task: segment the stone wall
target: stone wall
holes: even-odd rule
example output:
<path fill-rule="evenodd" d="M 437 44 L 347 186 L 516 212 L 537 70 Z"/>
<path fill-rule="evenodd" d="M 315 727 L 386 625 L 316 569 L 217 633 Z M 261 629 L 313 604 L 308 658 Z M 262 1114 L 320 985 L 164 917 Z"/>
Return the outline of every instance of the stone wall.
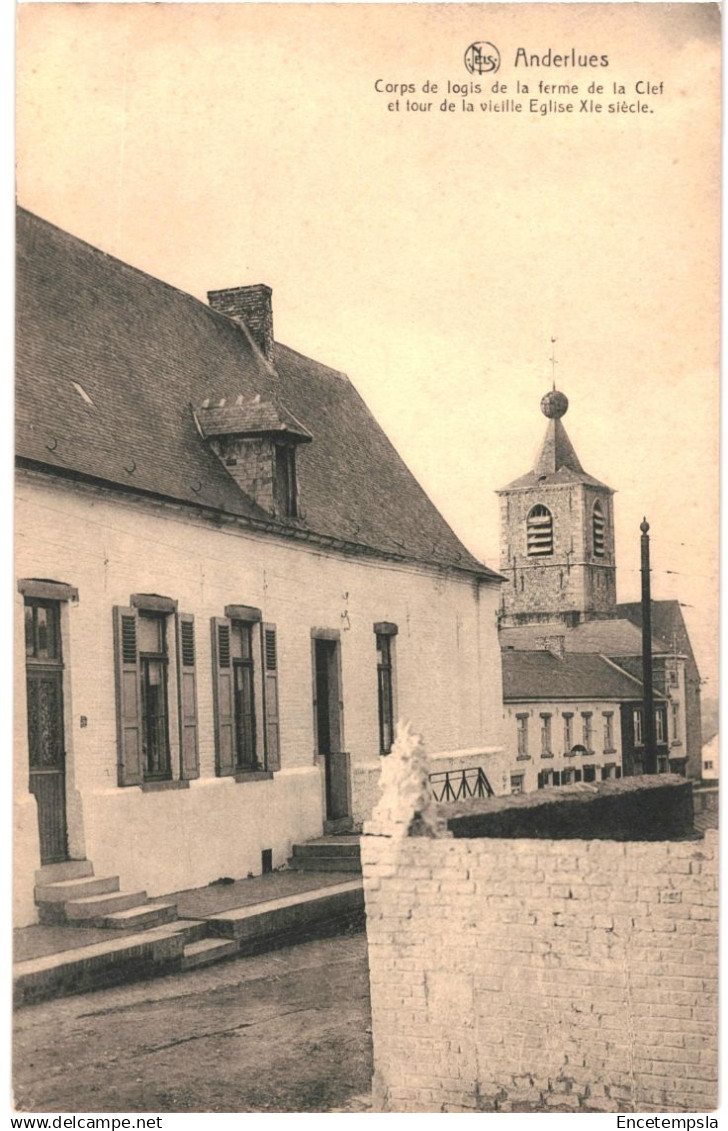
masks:
<path fill-rule="evenodd" d="M 718 841 L 712 830 L 700 841 L 625 843 L 602 841 L 432 839 L 365 836 L 362 840 L 374 1038 L 374 1110 L 397 1112 L 546 1111 L 704 1111 L 717 1103 Z"/>

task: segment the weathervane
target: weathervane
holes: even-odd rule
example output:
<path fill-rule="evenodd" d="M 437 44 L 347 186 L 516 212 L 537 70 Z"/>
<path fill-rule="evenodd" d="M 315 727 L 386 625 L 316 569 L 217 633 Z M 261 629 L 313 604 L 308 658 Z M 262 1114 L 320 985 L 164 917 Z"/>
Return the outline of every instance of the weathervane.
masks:
<path fill-rule="evenodd" d="M 556 391 L 555 376 L 555 368 L 557 364 L 555 345 L 558 340 L 552 336 L 550 340 L 552 345 L 552 348 L 550 360 L 552 367 L 552 390 Z"/>

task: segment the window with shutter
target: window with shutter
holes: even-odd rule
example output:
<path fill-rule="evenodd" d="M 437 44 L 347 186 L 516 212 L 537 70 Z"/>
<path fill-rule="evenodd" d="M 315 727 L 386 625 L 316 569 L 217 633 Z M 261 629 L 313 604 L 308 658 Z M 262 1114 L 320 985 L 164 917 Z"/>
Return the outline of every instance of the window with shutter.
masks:
<path fill-rule="evenodd" d="M 266 764 L 267 770 L 276 771 L 280 769 L 280 739 L 279 716 L 278 672 L 277 631 L 273 624 L 263 624 L 264 661 L 264 699 Z"/>
<path fill-rule="evenodd" d="M 140 695 L 141 685 L 139 655 L 137 645 L 137 626 L 138 616 L 136 608 L 116 606 L 113 610 L 114 644 L 116 680 L 118 771 L 118 782 L 120 786 L 140 785 L 144 779 L 142 753 L 142 717 Z"/>
<path fill-rule="evenodd" d="M 227 618 L 213 618 L 211 620 L 213 672 L 213 691 L 215 727 L 216 771 L 219 776 L 232 775 L 235 771 L 233 673 L 231 658 L 231 621 Z"/>
<path fill-rule="evenodd" d="M 194 615 L 179 612 L 177 619 L 179 731 L 180 735 L 180 775 L 183 780 L 191 780 L 199 777 L 199 748 L 197 702 L 195 639 Z"/>

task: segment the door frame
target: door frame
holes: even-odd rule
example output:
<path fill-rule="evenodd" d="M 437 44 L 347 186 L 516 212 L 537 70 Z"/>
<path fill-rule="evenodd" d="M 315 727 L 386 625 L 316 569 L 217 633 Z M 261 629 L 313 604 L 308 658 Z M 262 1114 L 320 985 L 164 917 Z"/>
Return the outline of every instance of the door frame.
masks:
<path fill-rule="evenodd" d="M 65 816 L 67 855 L 68 860 L 84 859 L 86 854 L 80 795 L 77 791 L 73 741 L 72 664 L 70 623 L 71 607 L 79 602 L 78 589 L 70 584 L 50 579 L 20 578 L 17 582 L 17 591 L 21 595 L 19 632 L 21 636 L 19 643 L 22 657 L 22 697 L 17 704 L 19 710 L 18 719 L 22 718 L 25 754 L 22 763 L 16 763 L 16 774 L 21 773 L 29 786 L 30 758 L 27 716 L 27 681 L 24 640 L 26 598 L 39 598 L 57 602 L 59 607 L 59 628 L 61 647 L 61 688 L 63 723 Z M 37 801 L 28 788 L 27 796 L 37 813 Z M 36 840 L 37 866 L 41 868 L 39 840 Z M 87 719 L 83 716 L 80 721 L 81 728 L 87 726 Z"/>
<path fill-rule="evenodd" d="M 347 815 L 336 820 L 329 819 L 328 812 L 327 765 L 325 755 L 319 752 L 318 725 L 317 649 L 317 641 L 327 641 L 335 645 L 334 652 L 334 664 L 338 688 L 338 714 L 339 750 L 333 752 L 343 754 L 345 750 L 344 708 L 341 630 L 315 626 L 311 631 L 312 687 L 314 762 L 321 770 L 322 810 L 324 817 L 324 832 L 344 831 L 352 826 L 352 787 L 350 762 L 347 758 L 346 797 Z"/>

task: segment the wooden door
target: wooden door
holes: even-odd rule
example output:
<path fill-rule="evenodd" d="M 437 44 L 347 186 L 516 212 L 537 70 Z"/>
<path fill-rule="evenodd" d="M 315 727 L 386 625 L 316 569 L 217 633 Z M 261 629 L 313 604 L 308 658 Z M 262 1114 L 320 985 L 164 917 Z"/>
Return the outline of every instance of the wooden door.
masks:
<path fill-rule="evenodd" d="M 332 821 L 341 820 L 349 816 L 349 756 L 341 750 L 341 698 L 338 641 L 329 639 L 316 639 L 314 643 L 315 649 L 315 677 L 317 740 L 317 753 L 325 758 L 326 819 Z"/>
<path fill-rule="evenodd" d="M 36 798 L 38 811 L 41 863 L 46 864 L 66 860 L 68 856 L 66 810 L 64 723 L 63 710 L 63 670 L 60 636 L 60 611 L 58 602 L 26 598 L 26 668 L 29 757 L 29 788 Z"/>

